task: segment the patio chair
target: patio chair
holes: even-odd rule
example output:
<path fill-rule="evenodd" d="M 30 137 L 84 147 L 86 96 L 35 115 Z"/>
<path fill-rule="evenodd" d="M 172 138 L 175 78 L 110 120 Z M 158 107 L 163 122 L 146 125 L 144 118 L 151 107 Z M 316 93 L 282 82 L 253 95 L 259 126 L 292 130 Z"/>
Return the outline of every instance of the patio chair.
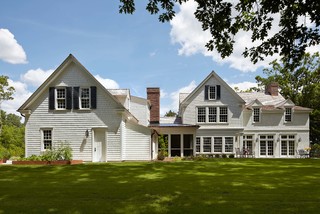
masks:
<path fill-rule="evenodd" d="M 309 153 L 303 149 L 300 149 L 296 152 L 298 153 L 298 157 L 301 158 L 309 158 Z"/>

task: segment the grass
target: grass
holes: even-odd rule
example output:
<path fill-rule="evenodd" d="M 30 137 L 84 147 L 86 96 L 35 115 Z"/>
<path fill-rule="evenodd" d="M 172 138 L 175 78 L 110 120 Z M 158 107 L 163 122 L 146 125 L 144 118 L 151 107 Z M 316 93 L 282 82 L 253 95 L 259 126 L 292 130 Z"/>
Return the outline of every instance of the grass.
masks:
<path fill-rule="evenodd" d="M 214 159 L 209 161 L 182 162 L 133 162 L 63 166 L 13 166 L 4 165 L 0 166 L 0 213 L 154 213 L 319 213 L 320 207 L 320 159 Z"/>

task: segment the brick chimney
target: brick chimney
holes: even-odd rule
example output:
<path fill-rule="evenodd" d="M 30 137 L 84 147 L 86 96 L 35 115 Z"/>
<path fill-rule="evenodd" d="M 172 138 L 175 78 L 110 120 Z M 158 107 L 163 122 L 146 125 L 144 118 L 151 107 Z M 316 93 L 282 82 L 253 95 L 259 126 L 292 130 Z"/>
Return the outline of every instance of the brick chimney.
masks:
<path fill-rule="evenodd" d="M 156 87 L 149 87 L 151 88 L 147 88 L 147 98 L 150 102 L 151 103 L 150 116 L 150 124 L 159 124 L 160 118 L 160 88 Z"/>
<path fill-rule="evenodd" d="M 269 84 L 268 84 L 265 89 L 265 93 L 270 95 L 273 96 L 278 96 L 278 90 L 279 86 L 278 83 L 274 82 L 273 82 Z"/>

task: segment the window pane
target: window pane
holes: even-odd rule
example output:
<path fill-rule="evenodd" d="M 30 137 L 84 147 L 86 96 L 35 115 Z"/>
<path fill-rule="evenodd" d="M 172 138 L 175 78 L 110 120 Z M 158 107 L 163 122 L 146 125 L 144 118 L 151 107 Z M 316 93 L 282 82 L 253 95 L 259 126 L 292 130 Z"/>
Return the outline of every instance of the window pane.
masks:
<path fill-rule="evenodd" d="M 260 120 L 260 109 L 258 108 L 253 108 L 253 121 L 255 122 L 259 122 Z"/>
<path fill-rule="evenodd" d="M 56 95 L 57 109 L 65 109 L 66 107 L 66 92 L 64 88 L 59 88 L 61 89 L 56 89 Z"/>
<path fill-rule="evenodd" d="M 233 152 L 233 138 L 231 137 L 226 137 L 225 140 L 225 152 Z"/>
<path fill-rule="evenodd" d="M 217 122 L 217 107 L 209 107 L 208 110 L 209 110 L 209 114 L 208 116 L 209 122 Z"/>
<path fill-rule="evenodd" d="M 206 108 L 204 107 L 198 107 L 198 122 L 206 122 Z"/>
<path fill-rule="evenodd" d="M 220 107 L 220 122 L 228 122 L 228 108 L 226 107 Z"/>
<path fill-rule="evenodd" d="M 90 108 L 90 89 L 88 88 L 81 88 L 81 96 L 80 94 L 81 100 L 81 108 Z"/>
<path fill-rule="evenodd" d="M 292 116 L 292 109 L 290 108 L 285 108 L 285 121 L 287 122 L 291 122 Z"/>
<path fill-rule="evenodd" d="M 211 152 L 211 137 L 204 137 L 203 140 L 203 152 Z"/>
<path fill-rule="evenodd" d="M 222 152 L 222 137 L 215 137 L 214 140 L 214 152 Z"/>
<path fill-rule="evenodd" d="M 46 149 L 51 149 L 52 147 L 52 131 L 50 130 L 43 130 L 43 148 Z"/>
<path fill-rule="evenodd" d="M 209 86 L 208 91 L 209 89 L 208 93 L 210 101 L 211 100 L 217 99 L 216 98 L 216 87 L 214 86 Z"/>
<path fill-rule="evenodd" d="M 196 152 L 199 152 L 200 154 L 200 139 L 198 136 L 196 139 Z"/>

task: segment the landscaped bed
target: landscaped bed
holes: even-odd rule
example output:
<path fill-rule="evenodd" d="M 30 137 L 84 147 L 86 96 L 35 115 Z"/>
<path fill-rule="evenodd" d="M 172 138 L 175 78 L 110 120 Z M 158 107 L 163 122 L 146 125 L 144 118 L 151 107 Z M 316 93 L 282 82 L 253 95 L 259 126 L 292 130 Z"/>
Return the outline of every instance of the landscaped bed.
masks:
<path fill-rule="evenodd" d="M 38 166 L 0 165 L 0 213 L 318 213 L 320 209 L 320 159 L 213 159 L 204 161 L 152 162 L 133 162 L 71 165 L 59 166 Z"/>

